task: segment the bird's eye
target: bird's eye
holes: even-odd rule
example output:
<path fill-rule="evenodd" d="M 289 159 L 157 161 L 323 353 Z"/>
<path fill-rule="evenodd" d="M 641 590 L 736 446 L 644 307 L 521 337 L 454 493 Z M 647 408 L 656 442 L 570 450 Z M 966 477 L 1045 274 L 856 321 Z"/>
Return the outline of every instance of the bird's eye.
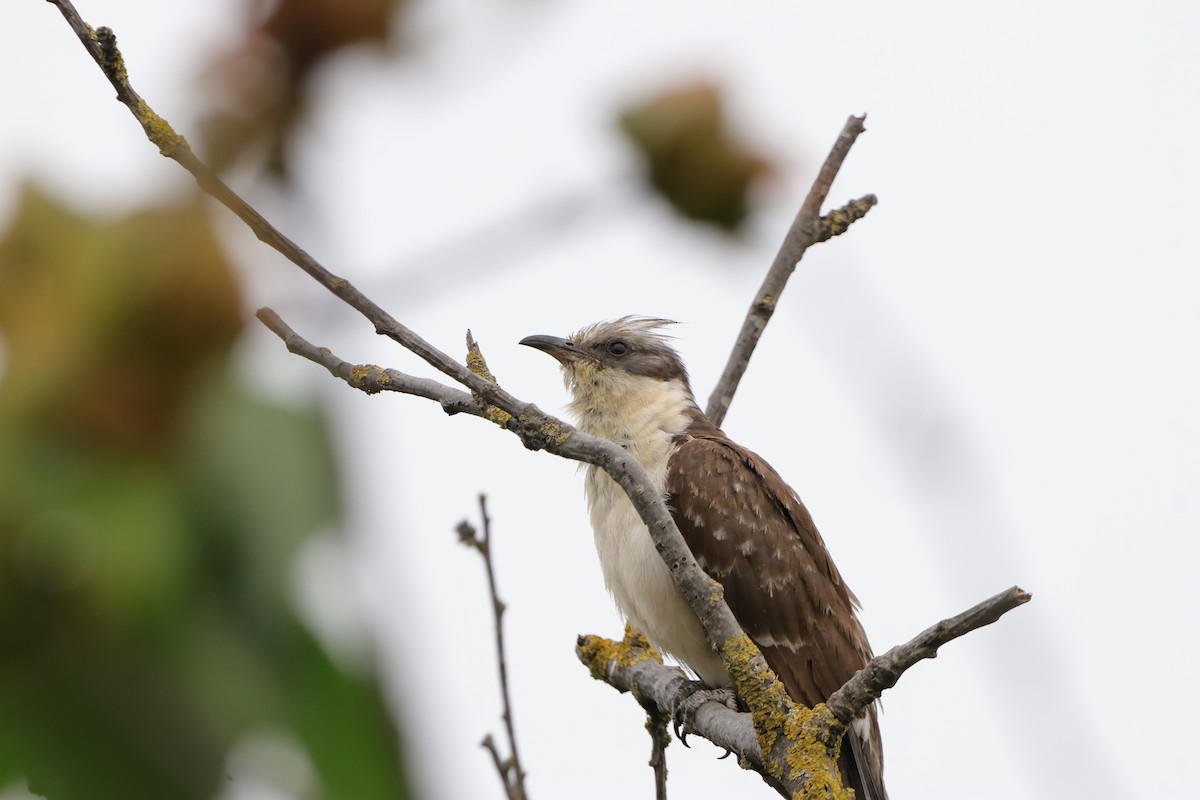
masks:
<path fill-rule="evenodd" d="M 628 345 L 622 341 L 614 341 L 609 344 L 607 348 L 609 353 L 615 356 L 623 356 L 629 349 Z"/>

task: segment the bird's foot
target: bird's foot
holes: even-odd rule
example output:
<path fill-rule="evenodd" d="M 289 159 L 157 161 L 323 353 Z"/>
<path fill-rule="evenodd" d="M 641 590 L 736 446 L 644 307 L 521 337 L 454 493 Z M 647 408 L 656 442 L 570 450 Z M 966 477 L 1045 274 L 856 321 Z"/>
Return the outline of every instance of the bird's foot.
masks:
<path fill-rule="evenodd" d="M 695 715 L 700 707 L 710 701 L 719 703 L 733 710 L 738 710 L 736 695 L 731 687 L 711 688 L 699 681 L 686 681 L 675 693 L 671 701 L 671 711 L 675 735 L 685 747 L 689 746 L 686 738 L 689 733 L 695 732 L 694 723 Z"/>

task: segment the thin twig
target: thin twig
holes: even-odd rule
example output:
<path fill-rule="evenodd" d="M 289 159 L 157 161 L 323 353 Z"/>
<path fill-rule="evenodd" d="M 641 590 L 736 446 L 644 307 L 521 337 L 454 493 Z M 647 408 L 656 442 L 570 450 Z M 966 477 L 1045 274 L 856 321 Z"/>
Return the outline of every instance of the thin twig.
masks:
<path fill-rule="evenodd" d="M 868 705 L 897 683 L 903 673 L 921 660 L 935 658 L 941 646 L 972 631 L 992 623 L 1009 611 L 1030 601 L 1032 595 L 1015 586 L 984 601 L 956 616 L 942 621 L 927 629 L 910 641 L 874 658 L 828 699 L 826 704 L 841 724 L 847 725 Z"/>
<path fill-rule="evenodd" d="M 645 727 L 650 736 L 652 744 L 651 755 L 649 763 L 654 773 L 655 783 L 655 800 L 667 800 L 667 774 L 666 749 L 672 740 L 667 726 L 671 716 L 653 707 L 647 709 L 647 719 Z"/>
<path fill-rule="evenodd" d="M 459 524 L 457 531 L 462 542 L 479 552 L 484 562 L 494 619 L 494 633 L 503 709 L 502 714 L 509 745 L 510 757 L 502 759 L 491 735 L 486 736 L 482 743 L 491 753 L 509 800 L 526 800 L 525 771 L 521 763 L 517 746 L 509 686 L 503 626 L 503 617 L 506 607 L 498 594 L 490 546 L 491 539 L 490 517 L 487 511 L 486 496 L 482 494 L 478 497 L 482 526 L 481 535 L 465 520 Z"/>
<path fill-rule="evenodd" d="M 512 785 L 508 777 L 510 769 L 510 765 L 501 755 L 492 735 L 488 733 L 481 742 L 481 746 L 488 751 L 499 776 L 505 789 L 505 793 L 507 800 L 513 800 L 513 790 Z"/>
<path fill-rule="evenodd" d="M 448 414 L 464 413 L 485 418 L 485 410 L 466 393 L 432 380 L 373 365 L 355 365 L 341 359 L 327 348 L 314 345 L 295 332 L 274 310 L 264 307 L 256 311 L 256 317 L 282 340 L 289 351 L 324 367 L 335 377 L 368 394 L 388 391 L 418 396 L 438 402 Z"/>
<path fill-rule="evenodd" d="M 808 247 L 843 232 L 848 226 L 867 213 L 876 202 L 874 195 L 866 195 L 822 219 L 819 213 L 834 180 L 853 143 L 864 128 L 865 116 L 849 118 L 833 146 L 785 237 L 777 254 L 746 316 L 724 370 L 707 403 L 705 414 L 716 426 L 721 424 L 756 346 L 777 305 L 780 296 L 789 278 Z"/>

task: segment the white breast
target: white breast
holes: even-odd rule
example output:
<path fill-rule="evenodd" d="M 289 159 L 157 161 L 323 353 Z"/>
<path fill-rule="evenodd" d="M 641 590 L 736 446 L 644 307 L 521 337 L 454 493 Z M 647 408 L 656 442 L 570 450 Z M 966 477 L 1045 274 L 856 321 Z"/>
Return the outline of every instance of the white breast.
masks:
<path fill-rule="evenodd" d="M 622 489 L 600 468 L 588 466 L 585 483 L 595 541 L 605 581 L 618 606 L 634 627 L 644 632 L 655 647 L 683 662 L 708 684 L 718 686 L 730 683 L 719 657 L 709 643 L 695 615 L 677 591 L 667 567 L 656 550 L 648 530 Z M 675 446 L 672 439 L 686 428 L 689 420 L 684 413 L 694 402 L 684 385 L 654 381 L 653 391 L 638 391 L 642 386 L 631 386 L 628 392 L 617 394 L 628 401 L 627 406 L 602 415 L 580 412 L 580 427 L 589 432 L 612 440 L 622 445 L 643 464 L 656 488 L 665 495 L 668 460 Z"/>

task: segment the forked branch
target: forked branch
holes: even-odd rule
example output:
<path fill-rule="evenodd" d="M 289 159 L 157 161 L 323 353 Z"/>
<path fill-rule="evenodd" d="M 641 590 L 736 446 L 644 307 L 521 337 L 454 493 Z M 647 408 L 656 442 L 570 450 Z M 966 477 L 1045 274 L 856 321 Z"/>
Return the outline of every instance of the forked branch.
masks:
<path fill-rule="evenodd" d="M 865 115 L 848 119 L 823 164 L 807 196 L 788 231 L 770 268 L 748 311 L 724 370 L 708 401 L 704 414 L 717 426 L 721 425 L 754 350 L 775 310 L 782 291 L 801 258 L 809 247 L 842 233 L 854 222 L 863 217 L 878 201 L 872 193 L 853 201 L 823 217 L 821 210 L 836 176 L 856 139 L 864 131 Z"/>

